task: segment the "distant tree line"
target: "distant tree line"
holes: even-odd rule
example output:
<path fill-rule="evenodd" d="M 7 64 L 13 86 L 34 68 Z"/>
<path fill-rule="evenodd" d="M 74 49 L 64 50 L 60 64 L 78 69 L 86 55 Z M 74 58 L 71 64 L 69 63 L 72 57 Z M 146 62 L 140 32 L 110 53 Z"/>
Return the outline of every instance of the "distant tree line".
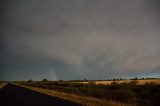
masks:
<path fill-rule="evenodd" d="M 96 80 L 90 80 L 86 79 L 78 80 L 60 80 L 54 82 L 84 82 L 97 81 L 114 81 L 127 80 L 151 80 L 160 79 L 160 78 L 149 78 L 151 77 L 141 78 L 136 77 L 128 79 L 122 78 L 116 78 L 110 79 Z M 40 80 L 43 82 L 48 82 L 49 80 L 45 78 L 45 79 Z M 26 82 L 34 82 L 32 81 L 34 80 L 30 79 Z"/>

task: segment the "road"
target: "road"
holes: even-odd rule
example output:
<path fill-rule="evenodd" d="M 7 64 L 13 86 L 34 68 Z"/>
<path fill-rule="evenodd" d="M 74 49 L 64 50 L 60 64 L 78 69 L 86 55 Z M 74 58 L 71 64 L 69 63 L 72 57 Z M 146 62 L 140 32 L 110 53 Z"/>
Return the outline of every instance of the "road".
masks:
<path fill-rule="evenodd" d="M 0 90 L 0 105 L 3 106 L 80 106 L 80 104 L 75 103 L 65 100 L 54 97 L 48 96 L 50 95 L 45 95 L 45 94 L 30 90 L 26 88 L 21 87 L 13 84 L 8 84 Z"/>

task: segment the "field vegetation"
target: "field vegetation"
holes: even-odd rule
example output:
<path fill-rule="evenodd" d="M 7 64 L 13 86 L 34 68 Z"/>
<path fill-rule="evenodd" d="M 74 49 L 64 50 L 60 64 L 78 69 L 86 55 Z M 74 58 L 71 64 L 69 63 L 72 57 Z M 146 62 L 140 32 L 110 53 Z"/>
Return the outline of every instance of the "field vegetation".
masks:
<path fill-rule="evenodd" d="M 116 80 L 114 81 L 95 81 L 95 84 L 103 84 L 108 85 L 113 83 L 114 82 L 119 83 L 117 84 L 124 83 L 129 83 L 133 81 L 134 80 Z M 143 85 L 147 83 L 149 83 L 160 84 L 160 81 L 155 79 L 151 79 L 153 80 L 138 80 L 138 84 L 137 82 L 138 85 Z M 87 81 L 83 82 L 78 82 L 81 83 L 86 84 L 90 83 L 90 81 Z"/>
<path fill-rule="evenodd" d="M 113 81 L 109 84 L 104 84 L 102 83 L 96 84 L 96 81 L 87 81 L 89 82 L 85 84 L 81 83 L 77 83 L 73 81 L 50 81 L 46 80 L 40 81 L 35 81 L 29 80 L 31 81 L 24 82 L 20 82 L 18 83 L 24 86 L 33 87 L 50 90 L 51 91 L 60 92 L 62 93 L 76 95 L 82 98 L 83 96 L 84 98 L 89 97 L 93 98 L 96 100 L 101 100 L 101 102 L 109 101 L 113 101 L 118 103 L 127 104 L 128 104 L 128 106 L 132 105 L 137 106 L 158 106 L 160 103 L 159 104 L 160 92 L 160 84 L 151 82 L 147 82 L 143 84 L 139 84 L 139 80 L 134 80 L 127 82 L 124 81 L 120 83 L 116 82 L 118 81 Z M 100 103 L 104 106 L 106 105 L 104 103 Z M 96 105 L 99 106 L 101 105 Z"/>
<path fill-rule="evenodd" d="M 5 82 L 0 82 L 0 89 L 4 87 L 6 84 Z"/>

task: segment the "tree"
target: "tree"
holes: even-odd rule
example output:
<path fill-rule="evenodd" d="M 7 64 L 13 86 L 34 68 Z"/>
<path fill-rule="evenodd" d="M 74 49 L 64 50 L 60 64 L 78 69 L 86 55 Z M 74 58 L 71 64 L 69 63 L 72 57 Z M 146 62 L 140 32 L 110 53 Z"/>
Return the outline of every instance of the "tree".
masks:
<path fill-rule="evenodd" d="M 48 80 L 47 79 L 43 79 L 42 82 L 47 82 Z"/>
<path fill-rule="evenodd" d="M 136 78 L 133 78 L 133 80 L 138 80 L 138 77 L 134 77 Z"/>
<path fill-rule="evenodd" d="M 27 81 L 28 83 L 33 82 L 33 80 L 31 79 Z"/>

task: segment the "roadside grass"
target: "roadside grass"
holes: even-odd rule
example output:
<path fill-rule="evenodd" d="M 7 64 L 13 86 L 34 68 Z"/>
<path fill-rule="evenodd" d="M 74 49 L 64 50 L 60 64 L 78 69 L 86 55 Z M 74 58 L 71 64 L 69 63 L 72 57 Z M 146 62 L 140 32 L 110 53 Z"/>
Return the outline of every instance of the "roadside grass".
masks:
<path fill-rule="evenodd" d="M 0 82 L 0 89 L 2 89 L 7 83 Z"/>
<path fill-rule="evenodd" d="M 96 84 L 95 81 L 91 81 L 87 84 L 71 82 L 67 81 L 41 81 L 21 82 L 16 82 L 21 86 L 26 87 L 30 89 L 45 93 L 46 94 L 57 97 L 65 99 L 79 103 L 83 105 L 90 106 L 155 106 L 159 105 L 160 91 L 160 84 L 155 83 L 151 82 L 143 84 L 139 84 L 139 80 L 133 80 L 129 82 L 118 83 L 115 81 L 108 85 L 102 84 Z"/>
<path fill-rule="evenodd" d="M 111 100 L 101 99 L 93 97 L 85 96 L 78 95 L 64 92 L 60 92 L 53 90 L 43 88 L 37 87 L 29 86 L 18 84 L 20 86 L 36 91 L 52 96 L 59 98 L 60 98 L 74 102 L 81 104 L 83 106 L 136 106 L 138 105 L 134 104 L 121 103 L 117 101 Z"/>

